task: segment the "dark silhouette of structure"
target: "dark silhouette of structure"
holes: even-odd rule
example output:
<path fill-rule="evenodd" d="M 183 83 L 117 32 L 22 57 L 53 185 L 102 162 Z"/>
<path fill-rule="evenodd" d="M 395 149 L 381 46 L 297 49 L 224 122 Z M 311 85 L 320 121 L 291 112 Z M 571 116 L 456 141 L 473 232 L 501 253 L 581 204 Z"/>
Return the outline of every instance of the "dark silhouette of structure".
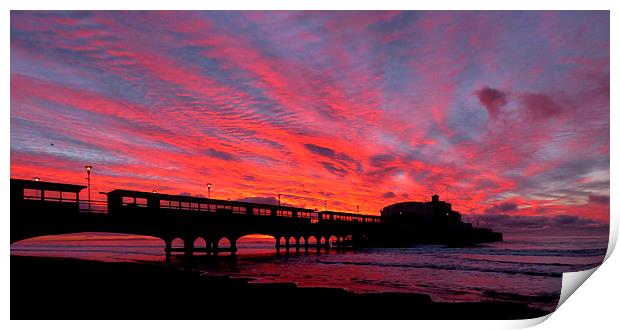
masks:
<path fill-rule="evenodd" d="M 463 222 L 460 213 L 452 210 L 451 204 L 440 200 L 436 193 L 429 202 L 406 202 L 398 203 L 385 207 L 381 210 L 383 226 L 373 235 L 372 244 L 383 246 L 396 246 L 415 243 L 430 244 L 467 245 L 489 242 L 503 241 L 503 234 L 484 228 L 475 228 L 469 223 Z"/>
<path fill-rule="evenodd" d="M 38 181 L 11 179 L 11 242 L 44 235 L 84 232 L 103 232 L 124 233 L 157 237 L 165 242 L 167 260 L 173 252 L 182 252 L 188 257 L 199 251 L 212 256 L 225 252 L 236 255 L 238 238 L 252 234 L 262 234 L 274 237 L 276 242 L 276 252 L 280 253 L 282 248 L 287 255 L 294 249 L 295 253 L 309 252 L 311 237 L 315 240 L 316 253 L 329 252 L 330 244 L 336 248 L 359 244 L 381 223 L 380 216 L 324 211 L 320 212 L 310 209 L 285 206 L 222 200 L 117 189 L 107 193 L 107 202 L 93 209 L 80 207 L 79 193 L 85 186 Z M 207 244 L 204 248 L 196 248 L 194 242 L 201 237 Z M 183 247 L 173 247 L 172 242 L 176 239 L 183 240 Z M 230 247 L 222 247 L 223 240 L 228 240 Z"/>
<path fill-rule="evenodd" d="M 293 250 L 297 255 L 302 251 L 309 253 L 311 237 L 315 240 L 316 253 L 329 252 L 330 246 L 340 249 L 362 246 L 399 246 L 416 243 L 463 245 L 502 240 L 502 234 L 462 222 L 460 213 L 452 211 L 450 204 L 439 200 L 436 194 L 430 202 L 409 202 L 395 204 L 384 208 L 381 216 L 354 213 L 323 211 L 287 206 L 243 202 L 196 197 L 116 189 L 107 193 L 107 202 L 80 201 L 79 193 L 87 186 L 29 180 L 11 179 L 11 243 L 24 239 L 46 235 L 85 232 L 109 232 L 151 236 L 164 240 L 167 260 L 176 252 L 183 252 L 188 258 L 197 253 L 204 253 L 209 256 L 217 256 L 224 251 L 234 256 L 237 251 L 237 241 L 244 236 L 254 234 L 274 236 L 276 252 L 280 255 L 282 248 L 287 255 Z M 201 237 L 206 243 L 205 247 L 196 247 L 195 243 Z M 183 247 L 173 247 L 172 242 L 179 238 L 183 243 Z M 227 239 L 229 247 L 222 246 Z M 86 202 L 86 210 L 81 207 Z"/>

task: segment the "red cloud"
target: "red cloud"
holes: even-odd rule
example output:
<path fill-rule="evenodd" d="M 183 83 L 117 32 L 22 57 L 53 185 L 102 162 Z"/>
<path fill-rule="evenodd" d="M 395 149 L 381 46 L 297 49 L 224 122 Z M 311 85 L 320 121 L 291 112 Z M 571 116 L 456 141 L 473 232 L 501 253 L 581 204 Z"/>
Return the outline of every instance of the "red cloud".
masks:
<path fill-rule="evenodd" d="M 498 22 L 496 16 L 465 13 L 422 13 L 418 19 L 408 12 L 328 13 L 262 13 L 133 12 L 54 13 L 16 12 L 12 14 L 11 121 L 11 176 L 26 178 L 37 176 L 53 181 L 84 182 L 83 164 L 94 164 L 93 181 L 95 191 L 126 188 L 176 193 L 205 194 L 205 182 L 213 183 L 212 196 L 235 199 L 283 194 L 285 203 L 316 208 L 326 200 L 335 208 L 375 213 L 387 204 L 408 199 L 425 200 L 437 192 L 464 213 L 482 213 L 502 200 L 517 204 L 499 206 L 513 215 L 571 214 L 608 221 L 608 209 L 598 196 L 608 195 L 609 121 L 609 49 L 598 46 L 598 39 L 609 42 L 595 27 L 597 14 L 585 13 L 594 28 L 584 31 L 589 47 L 562 42 L 547 49 L 527 47 L 527 40 L 540 36 L 509 27 L 511 21 Z M 545 73 L 558 63 L 556 55 L 580 59 L 561 62 L 566 75 Z M 528 59 L 526 67 L 498 64 L 516 57 Z M 522 43 L 517 54 L 503 42 L 507 36 Z M 472 87 L 491 85 L 511 88 L 483 87 L 474 92 L 479 104 L 471 104 Z M 486 110 L 492 121 L 485 121 L 479 105 Z M 572 20 L 560 20 L 560 26 L 571 26 Z"/>

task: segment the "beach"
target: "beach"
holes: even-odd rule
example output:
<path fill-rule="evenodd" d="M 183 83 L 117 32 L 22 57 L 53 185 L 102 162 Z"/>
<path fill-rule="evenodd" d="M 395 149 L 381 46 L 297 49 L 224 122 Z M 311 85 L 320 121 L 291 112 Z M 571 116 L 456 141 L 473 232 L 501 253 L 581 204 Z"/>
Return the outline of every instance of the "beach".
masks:
<path fill-rule="evenodd" d="M 301 288 L 292 283 L 249 283 L 249 279 L 209 275 L 179 266 L 130 262 L 107 262 L 61 258 L 11 256 L 11 319 L 521 319 L 538 317 L 549 313 L 520 303 L 490 302 L 442 303 L 432 301 L 428 295 L 411 293 L 356 293 L 334 288 Z"/>

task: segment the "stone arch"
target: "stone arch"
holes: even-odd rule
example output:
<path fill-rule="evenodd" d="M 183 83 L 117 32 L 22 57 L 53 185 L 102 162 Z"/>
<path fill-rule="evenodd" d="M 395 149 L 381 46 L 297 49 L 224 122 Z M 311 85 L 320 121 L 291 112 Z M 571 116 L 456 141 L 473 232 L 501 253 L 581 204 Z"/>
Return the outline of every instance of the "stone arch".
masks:
<path fill-rule="evenodd" d="M 226 248 L 230 248 L 231 246 L 231 242 L 230 238 L 226 237 L 222 237 L 218 239 L 217 240 L 217 248 L 221 249 Z"/>
<path fill-rule="evenodd" d="M 171 247 L 174 248 L 185 248 L 186 244 L 185 240 L 179 237 L 176 237 L 171 240 Z"/>
<path fill-rule="evenodd" d="M 231 256 L 235 254 L 236 248 L 232 249 L 234 245 L 229 237 L 224 236 L 222 237 L 217 237 L 213 238 L 212 243 L 211 255 L 216 257 L 222 252 L 231 252 Z"/>
<path fill-rule="evenodd" d="M 236 243 L 237 248 L 239 253 L 258 254 L 271 254 L 274 252 L 273 248 L 276 244 L 277 236 L 269 234 L 248 233 L 250 234 L 245 234 L 237 238 Z"/>
<path fill-rule="evenodd" d="M 45 241 L 54 242 L 46 238 L 55 237 L 61 237 L 66 236 L 68 239 L 75 235 L 79 236 L 81 240 L 85 240 L 85 236 L 92 236 L 95 241 L 98 234 L 105 235 L 110 234 L 119 235 L 119 240 L 121 235 L 125 235 L 135 237 L 154 239 L 160 240 L 165 243 L 167 237 L 163 236 L 161 237 L 146 233 L 134 232 L 97 231 L 78 231 L 68 230 L 66 231 L 60 231 L 48 233 L 38 233 L 30 235 L 25 235 L 17 238 L 11 237 L 10 244 L 17 246 L 23 243 L 40 242 Z"/>
<path fill-rule="evenodd" d="M 110 240 L 110 234 L 115 235 L 111 237 L 118 237 L 118 242 L 128 246 L 131 245 L 132 240 L 127 240 L 126 238 L 136 239 L 136 248 L 144 246 L 146 239 L 149 245 L 159 246 L 161 253 L 165 253 L 165 249 L 170 238 L 140 233 L 103 231 L 91 232 L 76 231 L 74 232 L 64 232 L 45 235 L 39 235 L 25 238 L 11 242 L 10 247 L 24 251 L 19 254 L 36 256 L 40 256 L 40 251 L 28 249 L 24 249 L 36 245 L 39 247 L 44 247 L 47 245 L 57 244 L 64 239 L 69 240 L 74 240 L 79 237 L 82 246 L 87 246 L 91 244 L 96 245 L 101 244 L 97 241 L 103 236 Z M 71 252 L 67 251 L 67 256 L 71 257 Z M 82 255 L 83 252 L 76 252 Z M 123 237 L 124 234 L 128 237 Z"/>
<path fill-rule="evenodd" d="M 198 237 L 194 240 L 193 244 L 194 248 L 205 248 L 207 247 L 207 243 L 206 239 L 205 239 L 201 237 Z"/>

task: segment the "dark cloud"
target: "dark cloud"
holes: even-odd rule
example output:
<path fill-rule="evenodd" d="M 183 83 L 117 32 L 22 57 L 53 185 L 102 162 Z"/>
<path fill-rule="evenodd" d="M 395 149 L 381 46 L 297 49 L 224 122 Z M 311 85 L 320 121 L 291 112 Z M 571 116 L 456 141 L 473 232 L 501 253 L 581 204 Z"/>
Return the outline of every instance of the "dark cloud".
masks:
<path fill-rule="evenodd" d="M 589 197 L 588 198 L 590 203 L 599 204 L 609 204 L 610 200 L 610 197 L 605 195 L 601 195 L 591 194 L 587 196 Z"/>
<path fill-rule="evenodd" d="M 561 184 L 563 188 L 573 187 L 574 178 L 582 176 L 585 173 L 591 173 L 595 171 L 609 169 L 609 155 L 604 156 L 594 155 L 584 155 L 581 157 L 573 158 L 569 158 L 564 161 L 561 166 L 557 166 L 553 170 L 545 171 L 535 175 L 529 176 L 507 176 L 518 183 L 520 191 L 528 191 L 539 193 L 547 191 L 550 183 L 554 183 Z M 592 189 L 609 189 L 609 178 L 600 182 L 594 182 L 578 185 Z M 577 188 L 571 188 L 562 192 L 569 194 L 574 195 Z M 562 190 L 560 189 L 553 189 L 556 191 Z"/>
<path fill-rule="evenodd" d="M 483 178 L 479 179 L 477 179 L 476 183 L 476 187 L 479 189 L 494 189 L 499 187 L 498 182 L 489 179 Z"/>
<path fill-rule="evenodd" d="M 400 157 L 400 161 L 407 163 L 414 161 L 430 162 L 432 160 L 428 157 L 429 156 L 424 154 L 424 153 L 417 150 L 411 150 L 406 153 Z"/>
<path fill-rule="evenodd" d="M 229 161 L 233 161 L 238 159 L 235 155 L 225 152 L 216 150 L 212 148 L 210 148 L 205 151 L 207 155 L 217 158 Z"/>
<path fill-rule="evenodd" d="M 344 167 L 350 168 L 355 170 L 356 172 L 361 173 L 363 172 L 363 167 L 361 163 L 357 160 L 354 159 L 350 156 L 346 154 L 342 153 L 337 153 L 335 159 L 338 163 Z"/>
<path fill-rule="evenodd" d="M 387 165 L 396 159 L 396 155 L 390 154 L 380 154 L 378 155 L 374 155 L 369 158 L 369 162 L 371 166 L 378 167 L 383 167 Z"/>
<path fill-rule="evenodd" d="M 390 191 L 391 192 L 387 192 L 382 195 L 382 197 L 387 198 L 392 198 L 396 196 L 395 193 Z"/>
<path fill-rule="evenodd" d="M 381 168 L 375 169 L 377 170 L 369 171 L 365 172 L 365 174 L 369 179 L 370 180 L 377 182 L 379 182 L 389 175 L 390 175 L 402 170 L 400 168 L 395 166 L 390 166 L 392 167 Z"/>
<path fill-rule="evenodd" d="M 335 157 L 336 160 L 346 163 L 353 163 L 357 161 L 352 158 L 352 157 L 346 154 L 342 153 L 338 153 Z"/>
<path fill-rule="evenodd" d="M 325 168 L 329 170 L 330 172 L 341 175 L 348 173 L 347 169 L 352 169 L 359 173 L 363 172 L 363 168 L 360 162 L 356 160 L 352 157 L 344 153 L 338 152 L 330 148 L 318 146 L 313 144 L 304 144 L 304 147 L 311 152 L 315 154 L 330 158 L 334 162 L 338 163 L 338 166 L 328 162 L 319 162 Z"/>
<path fill-rule="evenodd" d="M 253 176 L 249 175 L 245 175 L 243 176 L 244 180 L 249 181 L 256 181 L 256 178 Z"/>
<path fill-rule="evenodd" d="M 484 211 L 488 214 L 492 214 L 506 212 L 517 210 L 518 205 L 516 203 L 510 202 L 501 202 L 503 203 L 496 204 L 489 208 Z"/>
<path fill-rule="evenodd" d="M 336 156 L 336 152 L 332 149 L 324 147 L 322 147 L 312 144 L 304 144 L 304 147 L 311 152 L 320 155 L 332 158 Z"/>
<path fill-rule="evenodd" d="M 478 220 L 481 226 L 486 226 L 505 233 L 508 232 L 536 231 L 539 233 L 553 235 L 565 235 L 569 233 L 577 233 L 582 236 L 586 232 L 594 234 L 604 234 L 608 232 L 609 228 L 609 224 L 600 221 L 596 221 L 592 219 L 569 215 L 545 216 L 520 216 L 501 214 L 487 214 L 483 215 L 477 215 L 473 217 Z"/>
<path fill-rule="evenodd" d="M 551 97 L 545 94 L 539 93 L 529 93 L 521 96 L 521 103 L 525 106 L 525 110 L 528 114 L 536 119 L 550 117 L 558 114 L 562 112 L 561 106 L 556 103 Z"/>
<path fill-rule="evenodd" d="M 332 173 L 337 175 L 342 176 L 346 175 L 348 172 L 347 170 L 337 166 L 331 163 L 327 162 L 319 162 L 323 167 Z"/>
<path fill-rule="evenodd" d="M 481 89 L 476 91 L 475 94 L 478 98 L 479 102 L 484 106 L 489 114 L 490 118 L 495 119 L 498 115 L 502 109 L 508 102 L 506 93 L 494 88 L 489 87 L 485 87 Z"/>

